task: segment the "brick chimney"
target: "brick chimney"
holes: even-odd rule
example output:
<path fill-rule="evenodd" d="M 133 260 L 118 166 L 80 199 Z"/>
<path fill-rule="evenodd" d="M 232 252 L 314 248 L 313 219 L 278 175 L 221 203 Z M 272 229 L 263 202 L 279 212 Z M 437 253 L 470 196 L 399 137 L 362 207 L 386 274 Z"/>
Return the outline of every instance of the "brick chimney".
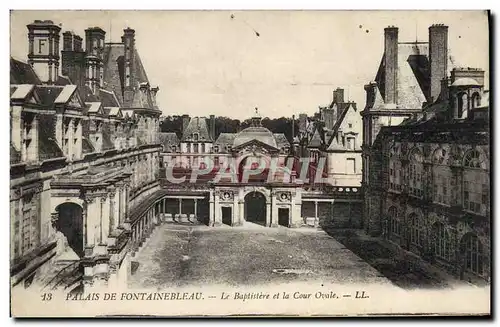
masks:
<path fill-rule="evenodd" d="M 85 53 L 82 48 L 82 38 L 69 31 L 63 32 L 63 48 L 61 52 L 62 62 L 62 70 L 61 68 L 62 75 L 69 77 L 72 82 L 81 88 L 85 83 Z"/>
<path fill-rule="evenodd" d="M 384 39 L 385 67 L 385 103 L 397 104 L 397 78 L 398 56 L 398 27 L 390 26 L 384 29 Z"/>
<path fill-rule="evenodd" d="M 429 52 L 430 72 L 431 78 L 430 89 L 431 103 L 437 100 L 441 92 L 441 80 L 447 77 L 448 44 L 448 26 L 441 24 L 435 24 L 429 27 Z"/>
<path fill-rule="evenodd" d="M 333 102 L 336 103 L 343 103 L 344 101 L 344 89 L 340 88 L 337 88 L 337 89 L 333 91 Z"/>

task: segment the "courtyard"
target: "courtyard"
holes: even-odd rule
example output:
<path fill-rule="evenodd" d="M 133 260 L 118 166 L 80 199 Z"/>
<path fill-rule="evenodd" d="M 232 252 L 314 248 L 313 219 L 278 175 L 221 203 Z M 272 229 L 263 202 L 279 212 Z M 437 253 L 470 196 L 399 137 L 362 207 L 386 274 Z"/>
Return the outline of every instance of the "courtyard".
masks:
<path fill-rule="evenodd" d="M 294 282 L 310 282 L 330 284 L 392 284 L 389 280 L 350 250 L 323 231 L 315 229 L 266 228 L 258 225 L 248 223 L 243 226 L 235 228 L 228 227 L 214 228 L 203 226 L 163 225 L 158 227 L 133 258 L 132 274 L 128 281 L 131 287 L 151 288 L 205 285 L 215 285 L 250 286 Z"/>

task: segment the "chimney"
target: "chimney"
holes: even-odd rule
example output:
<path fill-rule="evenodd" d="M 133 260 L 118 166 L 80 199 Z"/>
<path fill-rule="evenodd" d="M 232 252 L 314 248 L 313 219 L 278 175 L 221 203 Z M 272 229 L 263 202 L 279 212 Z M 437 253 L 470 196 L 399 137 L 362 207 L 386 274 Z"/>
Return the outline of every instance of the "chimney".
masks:
<path fill-rule="evenodd" d="M 441 84 L 441 80 L 447 77 L 448 44 L 448 26 L 441 24 L 435 24 L 429 27 L 429 51 L 430 73 L 431 77 L 430 90 L 431 102 L 435 102 L 438 98 L 440 94 Z"/>
<path fill-rule="evenodd" d="M 134 89 L 136 85 L 134 71 L 135 73 L 135 30 L 130 28 L 126 28 L 122 37 L 122 42 L 124 45 L 124 54 L 125 72 L 124 95 L 125 101 L 132 101 Z"/>
<path fill-rule="evenodd" d="M 76 84 L 80 89 L 85 83 L 86 70 L 85 69 L 85 53 L 81 47 L 82 43 L 82 39 L 80 36 L 76 35 L 69 31 L 63 32 L 63 49 L 61 52 L 61 69 L 62 75 L 69 77 L 72 83 Z"/>
<path fill-rule="evenodd" d="M 86 57 L 85 59 L 87 68 L 85 82 L 91 89 L 94 94 L 96 94 L 98 89 L 104 85 L 102 85 L 103 79 L 103 57 L 104 47 L 105 31 L 98 27 L 92 27 L 85 30 Z"/>
<path fill-rule="evenodd" d="M 215 122 L 215 115 L 210 115 L 211 130 L 211 134 L 212 140 L 214 143 L 216 139 Z"/>
<path fill-rule="evenodd" d="M 50 20 L 36 20 L 31 24 L 27 25 L 28 31 L 29 47 L 28 58 L 28 62 L 33 68 L 37 75 L 43 83 L 53 84 L 58 79 L 59 73 L 59 53 L 60 27 L 54 24 L 54 22 Z"/>
<path fill-rule="evenodd" d="M 325 108 L 323 111 L 325 127 L 330 130 L 333 129 L 336 119 L 336 114 L 335 109 L 333 109 Z"/>
<path fill-rule="evenodd" d="M 333 102 L 336 103 L 343 103 L 344 101 L 344 89 L 340 88 L 337 88 L 337 89 L 333 91 Z"/>
<path fill-rule="evenodd" d="M 398 27 L 390 26 L 384 29 L 384 35 L 385 43 L 384 41 L 385 64 L 385 103 L 397 104 L 397 78 L 398 56 Z"/>
<path fill-rule="evenodd" d="M 190 119 L 189 115 L 185 114 L 183 115 L 182 116 L 182 133 L 184 133 L 187 128 L 188 125 L 190 121 Z"/>
<path fill-rule="evenodd" d="M 441 101 L 444 101 L 449 100 L 449 79 L 446 77 L 442 79 L 440 85 L 440 95 L 439 97 Z"/>

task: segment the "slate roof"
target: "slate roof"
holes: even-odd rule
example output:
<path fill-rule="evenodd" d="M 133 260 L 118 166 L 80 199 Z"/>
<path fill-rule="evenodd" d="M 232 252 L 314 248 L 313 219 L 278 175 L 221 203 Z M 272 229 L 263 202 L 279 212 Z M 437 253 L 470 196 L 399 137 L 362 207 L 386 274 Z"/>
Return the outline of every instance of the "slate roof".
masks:
<path fill-rule="evenodd" d="M 55 101 L 64 88 L 63 86 L 58 86 L 50 85 L 52 86 L 42 85 L 37 85 L 36 88 L 37 94 L 38 94 L 40 98 L 40 102 L 44 105 L 48 106 L 54 104 Z"/>
<path fill-rule="evenodd" d="M 199 134 L 198 141 L 212 142 L 213 141 L 208 129 L 207 119 L 203 117 L 193 117 L 186 128 L 183 132 L 181 139 L 182 142 L 189 141 L 193 141 L 192 136 L 195 132 Z"/>
<path fill-rule="evenodd" d="M 102 103 L 103 107 L 118 107 L 121 105 L 120 104 L 117 98 L 113 92 L 106 90 L 100 89 L 99 92 L 99 98 Z"/>
<path fill-rule="evenodd" d="M 285 135 L 286 134 L 280 133 L 274 133 L 274 137 L 276 141 L 277 147 L 280 148 L 286 147 L 290 147 L 290 144 L 288 140 Z"/>
<path fill-rule="evenodd" d="M 421 108 L 423 103 L 430 100 L 430 66 L 428 56 L 428 43 L 418 42 L 412 43 L 398 43 L 397 87 L 396 92 L 397 99 L 396 102 L 400 108 L 409 109 L 414 109 Z M 375 80 L 377 83 L 379 92 L 384 100 L 385 98 L 385 53 L 381 61 Z"/>
<path fill-rule="evenodd" d="M 179 144 L 179 140 L 175 132 L 163 132 L 159 134 L 160 141 L 163 146 L 163 151 L 166 152 L 173 152 L 173 146 L 179 147 L 178 146 Z"/>
<path fill-rule="evenodd" d="M 219 146 L 219 153 L 226 153 L 226 150 L 227 146 L 232 146 L 234 142 L 235 136 L 236 138 L 237 133 L 221 133 L 215 142 L 216 143 L 214 144 Z"/>
<path fill-rule="evenodd" d="M 87 137 L 83 137 L 82 135 L 82 150 L 83 154 L 86 154 L 95 152 L 95 150 L 90 141 Z"/>
<path fill-rule="evenodd" d="M 323 143 L 323 141 L 318 128 L 317 127 L 314 133 L 309 142 L 308 147 L 313 148 L 319 148 Z"/>
<path fill-rule="evenodd" d="M 107 90 L 114 91 L 119 102 L 120 106 L 128 108 L 142 108 L 155 109 L 152 100 L 150 92 L 146 92 L 145 96 L 140 90 L 138 86 L 142 83 L 149 83 L 148 78 L 137 49 L 134 49 L 134 55 L 133 72 L 130 72 L 135 76 L 137 85 L 133 85 L 134 89 L 134 94 L 131 100 L 124 99 L 125 81 L 124 44 L 118 43 L 109 43 L 105 45 L 103 59 L 104 57 L 104 88 Z M 119 106 L 118 104 L 114 105 L 102 104 L 106 106 Z"/>
<path fill-rule="evenodd" d="M 40 80 L 33 69 L 29 64 L 16 60 L 11 57 L 10 62 L 10 84 L 41 84 Z"/>
<path fill-rule="evenodd" d="M 55 117 L 52 115 L 39 115 L 38 117 L 39 121 L 38 125 L 39 129 L 39 150 L 39 158 L 41 161 L 55 158 L 64 157 L 63 151 L 60 148 L 56 141 L 55 132 Z"/>

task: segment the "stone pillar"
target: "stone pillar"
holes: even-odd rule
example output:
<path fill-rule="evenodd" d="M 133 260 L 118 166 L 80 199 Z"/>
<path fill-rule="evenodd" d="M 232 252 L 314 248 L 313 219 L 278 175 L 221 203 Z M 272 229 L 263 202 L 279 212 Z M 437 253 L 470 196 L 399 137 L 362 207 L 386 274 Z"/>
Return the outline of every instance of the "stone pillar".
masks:
<path fill-rule="evenodd" d="M 270 202 L 266 202 L 266 227 L 270 227 L 271 225 L 271 204 Z"/>
<path fill-rule="evenodd" d="M 198 206 L 197 204 L 197 200 L 195 197 L 194 202 L 194 215 L 196 220 L 197 218 L 197 214 L 198 210 L 196 209 L 198 209 L 197 206 Z"/>
<path fill-rule="evenodd" d="M 115 201 L 116 189 L 114 188 L 110 188 L 108 192 L 109 192 L 110 201 L 109 206 L 109 225 L 108 229 L 110 233 L 116 226 L 115 221 Z"/>
<path fill-rule="evenodd" d="M 244 222 L 244 200 L 240 200 L 238 201 L 239 209 L 238 213 L 239 219 L 239 223 L 241 226 Z"/>
<path fill-rule="evenodd" d="M 318 227 L 319 226 L 318 209 L 318 201 L 314 201 L 315 207 L 315 218 L 314 223 L 315 227 Z"/>
<path fill-rule="evenodd" d="M 99 212 L 100 210 L 99 219 L 99 233 L 98 244 L 100 245 L 104 244 L 105 234 L 105 226 L 107 222 L 106 219 L 106 197 L 104 196 L 100 198 L 100 203 Z"/>
<path fill-rule="evenodd" d="M 167 213 L 166 208 L 166 201 L 167 203 L 166 198 L 164 198 L 163 201 L 163 212 L 164 214 Z"/>
<path fill-rule="evenodd" d="M 183 214 L 182 213 L 182 198 L 179 198 L 179 215 Z"/>
<path fill-rule="evenodd" d="M 215 210 L 214 195 L 214 191 L 212 190 L 210 190 L 209 201 L 209 226 L 212 227 L 214 226 L 215 219 Z"/>
<path fill-rule="evenodd" d="M 271 227 L 278 227 L 278 214 L 275 201 L 275 196 L 274 192 L 271 192 L 270 197 L 270 219 Z"/>
<path fill-rule="evenodd" d="M 221 226 L 222 224 L 222 216 L 221 207 L 219 201 L 219 196 L 218 191 L 215 195 L 214 204 L 214 226 Z"/>

